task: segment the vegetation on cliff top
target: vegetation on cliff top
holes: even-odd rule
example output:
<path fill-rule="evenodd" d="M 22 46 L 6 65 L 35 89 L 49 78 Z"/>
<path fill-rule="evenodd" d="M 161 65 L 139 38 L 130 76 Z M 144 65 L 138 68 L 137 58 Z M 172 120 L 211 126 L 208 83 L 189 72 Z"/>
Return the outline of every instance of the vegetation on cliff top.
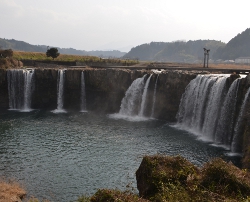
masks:
<path fill-rule="evenodd" d="M 195 166 L 182 157 L 179 156 L 175 157 L 171 157 L 160 155 L 156 155 L 154 156 L 145 156 L 139 168 L 136 173 L 137 183 L 137 188 L 138 186 L 140 196 L 151 201 L 212 201 L 246 201 L 250 195 L 250 175 L 246 170 L 242 170 L 236 167 L 231 163 L 227 163 L 219 158 L 214 159 L 210 162 L 207 163 L 200 169 Z"/>

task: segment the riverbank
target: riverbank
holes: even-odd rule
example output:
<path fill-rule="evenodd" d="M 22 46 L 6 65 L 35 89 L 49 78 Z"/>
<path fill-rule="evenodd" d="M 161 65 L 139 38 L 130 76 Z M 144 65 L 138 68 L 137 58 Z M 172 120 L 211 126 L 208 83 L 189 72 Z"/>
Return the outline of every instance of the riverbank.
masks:
<path fill-rule="evenodd" d="M 172 157 L 163 155 L 154 155 L 150 156 L 144 156 L 140 165 L 136 172 L 137 186 L 139 192 L 139 196 L 130 190 L 123 191 L 108 189 L 99 189 L 96 193 L 89 197 L 85 196 L 80 196 L 76 202 L 105 202 L 109 201 L 132 202 L 145 202 L 149 201 L 156 202 L 165 201 L 172 202 L 177 201 L 181 202 L 194 201 L 220 202 L 224 201 L 233 202 L 241 202 L 249 200 L 250 192 L 250 173 L 246 170 L 242 170 L 236 167 L 230 162 L 228 163 L 219 158 L 214 159 L 206 163 L 200 168 L 197 167 L 181 156 L 176 156 Z M 18 184 L 10 184 L 2 182 L 0 185 L 0 202 L 12 202 L 21 201 L 24 197 L 26 193 Z M 31 199 L 27 201 L 33 202 L 34 200 Z"/>
<path fill-rule="evenodd" d="M 0 179 L 0 202 L 19 202 L 23 200 L 21 199 L 24 199 L 26 195 L 26 192 L 18 183 L 14 182 L 7 182 Z"/>

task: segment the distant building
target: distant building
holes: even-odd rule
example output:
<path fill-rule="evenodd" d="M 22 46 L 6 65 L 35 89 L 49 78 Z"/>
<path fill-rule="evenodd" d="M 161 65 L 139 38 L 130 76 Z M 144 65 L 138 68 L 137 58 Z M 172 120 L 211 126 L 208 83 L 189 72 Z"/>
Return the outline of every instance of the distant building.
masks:
<path fill-rule="evenodd" d="M 227 64 L 231 63 L 235 63 L 235 61 L 233 60 L 226 60 L 222 63 L 227 63 Z"/>
<path fill-rule="evenodd" d="M 235 63 L 240 64 L 250 64 L 250 57 L 240 57 L 236 59 L 235 58 Z"/>

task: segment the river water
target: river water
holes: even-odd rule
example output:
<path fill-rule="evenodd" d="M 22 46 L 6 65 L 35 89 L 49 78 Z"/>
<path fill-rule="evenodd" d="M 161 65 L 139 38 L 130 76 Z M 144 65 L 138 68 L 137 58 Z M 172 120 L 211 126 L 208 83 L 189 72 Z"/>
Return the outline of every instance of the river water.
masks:
<path fill-rule="evenodd" d="M 210 143 L 197 140 L 196 136 L 172 126 L 164 121 L 158 120 L 131 121 L 120 119 L 112 118 L 108 115 L 99 115 L 91 113 L 63 113 L 57 114 L 47 111 L 35 110 L 28 113 L 22 113 L 15 111 L 8 111 L 0 113 L 0 177 L 5 177 L 5 179 L 13 179 L 21 184 L 25 187 L 29 194 L 41 199 L 47 198 L 51 201 L 59 202 L 73 201 L 83 194 L 92 194 L 100 188 L 117 188 L 122 190 L 126 190 L 126 185 L 130 184 L 134 187 L 136 187 L 135 173 L 139 166 L 142 159 L 143 155 L 150 154 L 163 153 L 169 155 L 181 155 L 197 165 L 200 166 L 214 157 L 222 157 L 235 163 L 239 162 L 238 157 L 231 157 L 226 155 L 228 151 L 222 148 L 213 146 Z"/>

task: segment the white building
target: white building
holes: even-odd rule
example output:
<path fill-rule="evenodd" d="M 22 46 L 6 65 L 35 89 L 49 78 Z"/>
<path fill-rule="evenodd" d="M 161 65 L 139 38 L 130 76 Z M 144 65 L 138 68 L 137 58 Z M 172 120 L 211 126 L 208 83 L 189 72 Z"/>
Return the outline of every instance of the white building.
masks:
<path fill-rule="evenodd" d="M 240 64 L 250 64 L 250 57 L 240 57 L 236 59 L 235 58 L 235 63 Z"/>

